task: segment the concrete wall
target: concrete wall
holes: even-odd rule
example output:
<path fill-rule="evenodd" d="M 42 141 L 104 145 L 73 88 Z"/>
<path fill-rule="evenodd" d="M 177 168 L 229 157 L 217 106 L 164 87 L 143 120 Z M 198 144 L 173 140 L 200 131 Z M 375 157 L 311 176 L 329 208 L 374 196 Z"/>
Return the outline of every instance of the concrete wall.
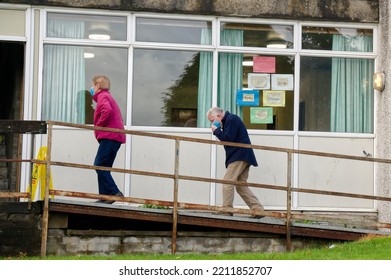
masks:
<path fill-rule="evenodd" d="M 127 11 L 141 11 L 165 13 L 229 16 L 247 17 L 276 18 L 300 20 L 310 20 L 360 22 L 378 22 L 379 12 L 379 0 L 314 0 L 310 1 L 296 0 L 187 0 L 131 0 L 127 1 L 115 0 L 35 0 L 31 1 L 17 0 L 3 0 L 2 3 L 25 4 L 45 6 L 68 7 L 102 9 L 118 10 Z"/>

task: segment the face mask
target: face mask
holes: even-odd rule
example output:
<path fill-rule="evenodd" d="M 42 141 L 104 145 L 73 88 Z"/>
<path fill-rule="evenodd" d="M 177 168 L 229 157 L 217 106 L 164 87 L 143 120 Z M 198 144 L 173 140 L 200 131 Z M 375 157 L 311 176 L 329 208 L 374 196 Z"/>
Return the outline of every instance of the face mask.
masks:
<path fill-rule="evenodd" d="M 221 125 L 219 121 L 215 120 L 213 123 L 213 125 L 217 127 L 217 128 L 221 128 Z"/>
<path fill-rule="evenodd" d="M 89 90 L 89 91 L 92 97 L 94 94 L 94 87 L 91 87 Z"/>

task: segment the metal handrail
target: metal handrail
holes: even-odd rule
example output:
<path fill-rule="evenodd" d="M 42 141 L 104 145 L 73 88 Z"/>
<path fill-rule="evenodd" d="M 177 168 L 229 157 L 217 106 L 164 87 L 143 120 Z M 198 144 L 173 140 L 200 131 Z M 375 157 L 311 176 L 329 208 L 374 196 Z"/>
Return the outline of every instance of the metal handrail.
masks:
<path fill-rule="evenodd" d="M 391 197 L 387 197 L 341 192 L 329 191 L 296 187 L 292 189 L 292 168 L 293 154 L 299 154 L 315 156 L 355 160 L 390 164 L 391 160 L 386 159 L 363 157 L 331 153 L 318 152 L 312 151 L 247 144 L 236 143 L 179 136 L 131 130 L 127 130 L 99 127 L 88 125 L 76 124 L 52 121 L 47 121 L 47 153 L 46 160 L 42 161 L 36 160 L 17 160 L 19 161 L 45 164 L 47 169 L 47 174 L 50 174 L 51 165 L 78 168 L 100 170 L 173 179 L 174 183 L 173 196 L 173 201 L 164 201 L 125 197 L 110 196 L 67 191 L 53 190 L 45 189 L 42 230 L 41 256 L 46 256 L 46 250 L 49 209 L 49 199 L 50 195 L 78 197 L 97 199 L 109 199 L 124 202 L 154 204 L 173 207 L 172 252 L 174 254 L 176 250 L 177 222 L 178 212 L 178 208 L 220 211 L 226 211 L 231 213 L 254 214 L 286 219 L 286 249 L 291 251 L 291 229 L 292 219 L 303 219 L 314 218 L 314 215 L 292 214 L 291 196 L 293 192 L 297 192 L 315 194 L 384 201 L 391 202 Z M 60 126 L 83 129 L 107 131 L 149 137 L 168 139 L 175 141 L 175 166 L 173 174 L 144 171 L 128 169 L 112 168 L 88 165 L 55 161 L 51 161 L 52 130 L 54 126 Z M 179 175 L 179 164 L 180 142 L 182 141 L 201 143 L 212 145 L 222 145 L 249 148 L 286 153 L 287 155 L 287 185 L 283 186 L 263 184 L 248 182 L 244 183 L 218 179 L 202 177 Z M 228 209 L 224 207 L 179 202 L 178 199 L 179 180 L 185 180 L 225 184 L 232 184 L 260 188 L 283 191 L 287 192 L 287 206 L 286 213 L 267 211 L 240 209 Z M 26 193 L 19 193 L 19 195 L 12 193 L 0 193 L 0 197 L 32 198 Z M 383 223 L 376 223 L 376 227 L 391 228 L 391 224 Z M 46 186 L 49 186 L 49 182 L 50 176 L 46 176 Z"/>

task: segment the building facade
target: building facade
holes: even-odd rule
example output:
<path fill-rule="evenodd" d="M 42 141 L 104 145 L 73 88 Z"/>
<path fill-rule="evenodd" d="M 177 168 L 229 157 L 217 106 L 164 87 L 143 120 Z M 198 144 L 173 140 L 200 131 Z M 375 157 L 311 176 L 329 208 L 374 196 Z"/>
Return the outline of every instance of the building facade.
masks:
<path fill-rule="evenodd" d="M 50 120 L 91 125 L 94 105 L 88 92 L 94 74 L 105 74 L 111 79 L 111 92 L 119 103 L 127 129 L 209 139 L 213 139 L 205 113 L 212 106 L 218 106 L 240 116 L 247 126 L 253 144 L 257 145 L 359 156 L 389 158 L 389 99 L 387 85 L 382 92 L 373 89 L 373 73 L 384 72 L 387 81 L 389 65 L 387 58 L 390 7 L 388 1 L 276 1 L 270 0 L 210 1 L 71 1 L 1 1 L 0 6 L 0 39 L 3 83 L 7 90 L 2 93 L 2 119 Z M 389 196 L 390 168 L 385 164 L 301 155 L 295 155 L 293 160 L 292 187 L 365 194 Z M 175 143 L 165 139 L 128 136 L 115 162 L 115 167 L 163 173 L 173 173 Z M 222 147 L 183 142 L 180 157 L 180 171 L 182 175 L 222 178 L 224 173 L 224 151 Z M 386 203 L 336 197 L 294 193 L 292 199 L 294 209 L 306 211 L 352 211 L 379 212 L 380 221 L 390 221 L 390 206 Z M 92 164 L 97 147 L 92 131 L 55 127 L 52 160 Z M 172 201 L 172 180 L 135 175 L 115 174 L 115 179 L 126 196 Z M 255 150 L 260 166 L 251 169 L 249 181 L 263 184 L 287 186 L 287 158 L 285 153 Z M 90 171 L 53 167 L 53 181 L 56 189 L 97 193 L 96 174 Z M 221 203 L 221 186 L 203 182 L 181 181 L 179 199 L 184 202 L 217 205 Z M 267 209 L 277 210 L 286 208 L 286 193 L 256 188 L 255 192 Z M 22 166 L 19 182 L 15 182 L 16 189 L 25 190 L 30 172 L 28 166 Z M 29 136 L 24 136 L 18 153 L 26 157 L 30 156 Z M 34 150 L 46 144 L 46 135 L 37 138 Z M 243 201 L 235 197 L 236 207 L 244 206 Z"/>

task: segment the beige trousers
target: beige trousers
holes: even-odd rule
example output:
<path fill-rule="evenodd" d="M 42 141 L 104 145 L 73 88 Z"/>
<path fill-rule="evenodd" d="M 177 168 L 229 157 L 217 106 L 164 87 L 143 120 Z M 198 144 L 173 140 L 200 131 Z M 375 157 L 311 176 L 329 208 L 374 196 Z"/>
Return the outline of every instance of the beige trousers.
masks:
<path fill-rule="evenodd" d="M 234 188 L 236 188 L 237 193 L 241 196 L 244 201 L 249 207 L 252 210 L 263 210 L 263 207 L 256 196 L 255 196 L 248 186 L 240 186 L 225 184 L 221 187 L 223 188 L 223 207 L 233 207 L 234 195 Z M 249 170 L 250 166 L 247 162 L 243 161 L 236 161 L 229 164 L 223 179 L 226 180 L 243 182 L 247 182 L 249 174 Z"/>

